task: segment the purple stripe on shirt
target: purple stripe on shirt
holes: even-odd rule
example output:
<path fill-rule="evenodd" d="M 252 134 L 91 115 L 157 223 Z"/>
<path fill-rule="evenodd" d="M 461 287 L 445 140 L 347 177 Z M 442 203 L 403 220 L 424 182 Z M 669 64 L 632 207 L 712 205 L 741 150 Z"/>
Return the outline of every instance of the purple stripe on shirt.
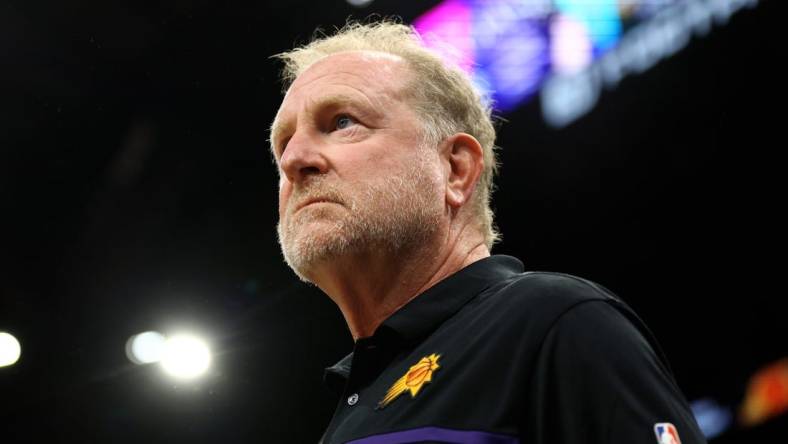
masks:
<path fill-rule="evenodd" d="M 458 444 L 519 444 L 519 439 L 512 436 L 479 431 L 454 430 L 436 427 L 425 427 L 414 429 L 371 436 L 351 441 L 345 444 L 391 444 L 414 443 L 426 441 L 433 441 Z"/>

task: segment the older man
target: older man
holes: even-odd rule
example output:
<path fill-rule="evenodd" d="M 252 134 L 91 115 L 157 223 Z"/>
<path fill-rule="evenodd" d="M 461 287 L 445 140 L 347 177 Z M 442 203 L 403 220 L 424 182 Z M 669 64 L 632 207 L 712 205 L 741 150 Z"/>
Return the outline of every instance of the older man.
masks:
<path fill-rule="evenodd" d="M 271 129 L 272 150 L 280 173 L 279 238 L 285 260 L 299 277 L 318 286 L 339 306 L 355 341 L 354 352 L 326 371 L 326 380 L 342 397 L 323 438 L 324 443 L 452 442 L 459 443 L 654 443 L 670 432 L 685 444 L 704 441 L 653 337 L 633 311 L 603 287 L 576 277 L 555 273 L 523 272 L 523 263 L 511 257 L 489 255 L 497 237 L 489 204 L 495 166 L 494 131 L 489 110 L 466 76 L 423 47 L 411 27 L 387 22 L 368 25 L 352 24 L 332 35 L 278 56 L 285 61 L 286 94 Z"/>

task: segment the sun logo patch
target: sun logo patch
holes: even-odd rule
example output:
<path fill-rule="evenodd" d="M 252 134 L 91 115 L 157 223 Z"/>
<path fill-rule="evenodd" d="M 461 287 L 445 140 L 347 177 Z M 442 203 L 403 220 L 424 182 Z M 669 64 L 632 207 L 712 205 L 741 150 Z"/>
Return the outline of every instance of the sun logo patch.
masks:
<path fill-rule="evenodd" d="M 405 375 L 396 381 L 387 392 L 385 396 L 378 405 L 379 409 L 385 408 L 388 404 L 405 392 L 410 391 L 411 397 L 414 398 L 426 383 L 431 382 L 433 373 L 441 366 L 438 364 L 439 354 L 433 354 L 424 357 L 417 363 L 409 368 Z"/>
<path fill-rule="evenodd" d="M 682 444 L 678 434 L 677 430 L 673 424 L 669 423 L 658 423 L 654 425 L 654 430 L 659 444 Z"/>

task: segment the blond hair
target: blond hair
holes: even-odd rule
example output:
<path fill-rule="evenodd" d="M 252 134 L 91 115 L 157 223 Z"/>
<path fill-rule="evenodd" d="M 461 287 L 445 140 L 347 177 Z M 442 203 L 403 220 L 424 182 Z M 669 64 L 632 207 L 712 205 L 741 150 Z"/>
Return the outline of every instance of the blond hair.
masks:
<path fill-rule="evenodd" d="M 405 60 L 414 75 L 406 88 L 406 93 L 410 95 L 415 110 L 423 120 L 425 142 L 437 144 L 444 139 L 459 132 L 469 133 L 478 140 L 483 149 L 484 168 L 473 197 L 478 223 L 488 249 L 501 238 L 494 224 L 494 214 L 490 206 L 493 187 L 493 180 L 498 168 L 496 157 L 495 133 L 490 106 L 476 89 L 467 74 L 455 66 L 449 65 L 435 53 L 425 47 L 420 37 L 413 28 L 389 19 L 367 24 L 350 22 L 331 36 L 317 35 L 310 43 L 273 56 L 284 61 L 282 76 L 285 90 L 304 71 L 314 63 L 330 55 L 347 51 L 377 51 L 398 56 Z"/>

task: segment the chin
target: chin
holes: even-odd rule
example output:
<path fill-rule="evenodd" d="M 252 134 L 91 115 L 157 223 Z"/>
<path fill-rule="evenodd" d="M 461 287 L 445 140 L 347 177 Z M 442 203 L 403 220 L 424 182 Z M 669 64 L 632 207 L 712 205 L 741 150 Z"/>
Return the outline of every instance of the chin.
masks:
<path fill-rule="evenodd" d="M 318 267 L 336 260 L 347 253 L 349 249 L 348 238 L 338 229 L 337 224 L 332 224 L 331 229 L 322 229 L 318 227 L 311 227 L 306 233 L 302 230 L 296 234 L 292 233 L 284 239 L 280 229 L 280 245 L 285 261 L 300 279 L 306 282 L 312 282 L 311 278 Z"/>

